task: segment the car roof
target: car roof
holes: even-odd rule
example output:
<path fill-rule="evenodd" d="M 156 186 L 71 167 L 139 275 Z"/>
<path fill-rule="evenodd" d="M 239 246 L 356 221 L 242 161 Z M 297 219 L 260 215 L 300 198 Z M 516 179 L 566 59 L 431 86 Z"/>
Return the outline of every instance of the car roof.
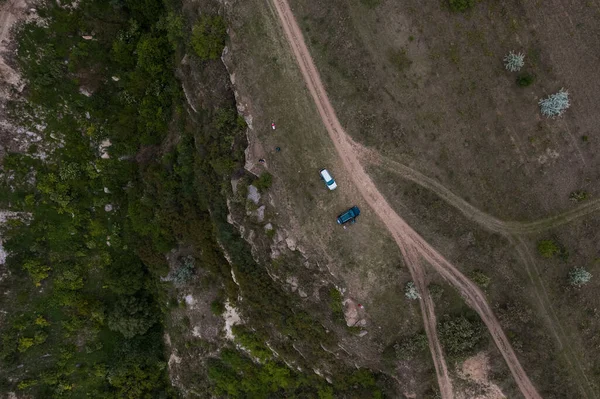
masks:
<path fill-rule="evenodd" d="M 322 169 L 320 172 L 321 176 L 325 179 L 328 180 L 332 180 L 332 178 L 330 174 L 327 169 Z"/>

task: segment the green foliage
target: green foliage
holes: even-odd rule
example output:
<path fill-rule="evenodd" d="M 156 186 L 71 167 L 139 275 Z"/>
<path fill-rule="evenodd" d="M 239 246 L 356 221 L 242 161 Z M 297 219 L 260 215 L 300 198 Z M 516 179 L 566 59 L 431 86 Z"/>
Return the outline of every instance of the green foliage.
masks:
<path fill-rule="evenodd" d="M 381 392 L 376 385 L 376 379 L 370 371 L 362 369 L 340 375 L 333 380 L 333 387 L 324 380 L 313 373 L 305 374 L 298 374 L 282 363 L 272 360 L 265 360 L 259 363 L 254 362 L 239 352 L 229 349 L 224 349 L 218 359 L 212 358 L 208 360 L 208 376 L 212 383 L 212 394 L 217 397 L 244 398 L 291 397 L 318 397 L 323 398 L 344 397 L 381 398 Z"/>
<path fill-rule="evenodd" d="M 539 254 L 543 257 L 549 259 L 556 255 L 560 252 L 560 248 L 557 243 L 553 240 L 542 240 L 538 242 L 537 249 Z"/>
<path fill-rule="evenodd" d="M 428 341 L 427 336 L 424 332 L 420 332 L 411 336 L 406 337 L 402 339 L 397 343 L 393 346 L 396 359 L 403 360 L 410 360 L 414 358 L 417 354 L 423 351 L 428 348 Z"/>
<path fill-rule="evenodd" d="M 182 43 L 184 36 L 184 21 L 182 16 L 173 12 L 169 12 L 165 18 L 159 22 L 163 26 L 167 33 L 167 37 L 169 41 L 172 45 L 175 50 L 179 44 Z"/>
<path fill-rule="evenodd" d="M 381 0 L 360 0 L 361 3 L 365 6 L 370 9 L 372 9 L 376 7 L 380 4 Z"/>
<path fill-rule="evenodd" d="M 218 316 L 222 315 L 225 311 L 225 307 L 222 301 L 218 300 L 215 300 L 211 302 L 211 311 L 214 315 Z"/>
<path fill-rule="evenodd" d="M 516 80 L 517 85 L 520 87 L 525 87 L 529 86 L 535 82 L 535 75 L 528 73 L 524 73 L 526 74 L 519 75 Z"/>
<path fill-rule="evenodd" d="M 470 278 L 478 285 L 482 288 L 485 289 L 488 287 L 491 281 L 491 278 L 485 274 L 480 270 L 476 270 L 471 273 L 470 274 Z"/>
<path fill-rule="evenodd" d="M 39 261 L 35 260 L 28 260 L 23 265 L 23 269 L 27 271 L 36 286 L 41 286 L 41 281 L 47 278 L 51 269 L 50 267 L 43 264 Z"/>
<path fill-rule="evenodd" d="M 464 12 L 474 7 L 475 3 L 475 0 L 448 0 L 448 4 L 451 11 L 456 12 Z"/>
<path fill-rule="evenodd" d="M 399 72 L 403 72 L 407 69 L 412 65 L 412 60 L 408 57 L 406 49 L 403 48 L 399 50 L 390 50 L 388 53 L 388 58 L 390 62 Z"/>
<path fill-rule="evenodd" d="M 44 2 L 37 8 L 45 24 L 25 23 L 18 30 L 18 62 L 27 84 L 27 101 L 11 105 L 24 124 L 39 123 L 46 126 L 42 143 L 60 141 L 44 162 L 22 155 L 8 155 L 3 161 L 3 169 L 15 173 L 16 194 L 2 195 L 3 207 L 7 198 L 15 209 L 32 213 L 27 221 L 10 222 L 3 234 L 4 245 L 10 254 L 6 264 L 12 271 L 10 279 L 12 308 L 2 326 L 0 377 L 20 381 L 15 364 L 25 364 L 31 378 L 18 384 L 24 395 L 34 397 L 170 397 L 162 347 L 162 332 L 156 322 L 160 317 L 158 275 L 167 262 L 157 248 L 169 250 L 176 237 L 173 226 L 181 219 L 170 215 L 185 213 L 176 207 L 167 208 L 173 198 L 189 198 L 189 190 L 180 190 L 178 185 L 190 178 L 178 174 L 169 164 L 158 180 L 161 157 L 152 158 L 143 166 L 133 160 L 143 144 L 159 144 L 167 135 L 174 102 L 180 95 L 180 84 L 175 80 L 173 46 L 169 39 L 178 37 L 178 20 L 166 11 L 162 0 L 118 1 L 82 0 L 77 7 L 62 7 L 53 2 Z M 111 140 L 110 159 L 99 159 L 97 149 L 104 138 Z M 94 93 L 89 98 L 79 93 L 80 84 Z M 82 32 L 93 32 L 94 40 L 81 39 Z M 157 206 L 163 187 L 169 196 Z M 42 289 L 32 288 L 24 272 Z M 35 185 L 29 184 L 31 170 L 35 170 Z M 159 163 L 158 167 L 147 173 L 145 166 Z M 112 212 L 103 212 L 106 204 L 112 204 Z M 137 218 L 128 216 L 130 207 Z M 40 362 L 40 355 L 51 354 Z"/>
<path fill-rule="evenodd" d="M 19 338 L 18 349 L 20 352 L 24 352 L 35 344 L 33 338 L 23 337 Z"/>
<path fill-rule="evenodd" d="M 443 321 L 438 324 L 438 330 L 440 338 L 445 350 L 450 356 L 457 357 L 462 357 L 472 353 L 485 338 L 486 331 L 482 324 L 479 320 L 472 321 L 461 315 L 456 317 L 444 317 Z"/>
<path fill-rule="evenodd" d="M 333 314 L 334 320 L 340 323 L 344 323 L 345 321 L 343 307 L 343 298 L 341 292 L 336 288 L 334 287 L 329 290 L 329 305 Z"/>
<path fill-rule="evenodd" d="M 578 191 L 571 192 L 569 196 L 569 199 L 574 202 L 581 202 L 586 200 L 589 199 L 590 195 L 588 192 L 582 190 L 578 190 Z"/>
<path fill-rule="evenodd" d="M 192 30 L 191 45 L 197 55 L 203 60 L 214 60 L 220 57 L 224 47 L 227 36 L 225 21 L 222 17 L 217 15 L 213 16 L 207 15 L 201 16 L 200 21 L 194 26 Z"/>
<path fill-rule="evenodd" d="M 133 297 L 120 297 L 118 301 L 114 306 L 107 319 L 109 328 L 122 334 L 127 338 L 131 338 L 137 335 L 143 335 L 157 322 L 156 311 L 153 307 L 149 299 L 145 297 Z"/>
<path fill-rule="evenodd" d="M 129 364 L 122 364 L 115 370 L 109 372 L 107 378 L 111 385 L 115 391 L 115 396 L 121 398 L 135 399 L 142 398 L 153 398 L 164 392 L 160 387 L 163 382 L 164 374 L 166 367 L 166 362 L 157 362 L 153 363 L 146 361 L 142 362 L 137 362 Z"/>
<path fill-rule="evenodd" d="M 263 172 L 258 179 L 253 182 L 253 184 L 260 192 L 268 190 L 271 187 L 272 183 L 273 177 L 269 172 Z"/>
<path fill-rule="evenodd" d="M 235 338 L 235 341 L 238 343 L 254 357 L 263 363 L 272 357 L 272 353 L 270 351 L 262 341 L 258 338 L 256 334 L 251 331 L 247 328 L 241 325 L 236 325 L 232 327 L 232 332 Z"/>

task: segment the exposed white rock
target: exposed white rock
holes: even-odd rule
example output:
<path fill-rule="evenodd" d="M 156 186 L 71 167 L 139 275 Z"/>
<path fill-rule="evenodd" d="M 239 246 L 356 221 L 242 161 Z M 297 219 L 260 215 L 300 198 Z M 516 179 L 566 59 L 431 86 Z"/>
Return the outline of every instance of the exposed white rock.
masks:
<path fill-rule="evenodd" d="M 264 204 L 257 209 L 257 218 L 258 222 L 263 222 L 264 220 L 266 207 Z"/>
<path fill-rule="evenodd" d="M 247 199 L 251 201 L 255 204 L 258 204 L 260 200 L 261 196 L 257 189 L 254 185 L 250 185 L 248 188 L 248 192 Z"/>
<path fill-rule="evenodd" d="M 231 340 L 235 339 L 232 331 L 233 326 L 241 323 L 241 319 L 239 314 L 236 308 L 231 305 L 228 300 L 225 303 L 225 311 L 223 315 L 225 322 L 225 334 L 227 339 Z"/>

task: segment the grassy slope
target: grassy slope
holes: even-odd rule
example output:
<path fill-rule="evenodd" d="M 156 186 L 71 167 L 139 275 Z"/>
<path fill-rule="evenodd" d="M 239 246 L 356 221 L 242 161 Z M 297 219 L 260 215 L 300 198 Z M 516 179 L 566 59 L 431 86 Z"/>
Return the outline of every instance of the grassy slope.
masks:
<path fill-rule="evenodd" d="M 406 301 L 402 293 L 402 287 L 409 278 L 408 273 L 401 265 L 397 248 L 383 232 L 383 228 L 366 207 L 362 207 L 360 196 L 352 189 L 348 178 L 338 172 L 342 169 L 305 87 L 272 11 L 260 3 L 248 2 L 232 10 L 231 39 L 232 69 L 235 75 L 239 101 L 245 106 L 252 118 L 253 132 L 262 147 L 257 149 L 254 161 L 258 158 L 266 158 L 268 171 L 275 176 L 271 194 L 278 213 L 276 224 L 288 229 L 319 263 L 321 268 L 328 268 L 348 289 L 348 295 L 364 305 L 373 327 L 366 338 L 386 346 L 402 335 L 413 333 L 421 322 L 418 307 Z M 358 223 L 345 231 L 334 224 L 337 214 L 356 203 L 363 211 Z M 328 192 L 318 176 L 318 169 L 327 166 L 338 182 L 339 188 L 334 192 Z M 430 381 L 432 369 L 418 366 L 419 373 L 417 381 Z M 426 383 L 417 383 L 408 389 L 426 389 Z M 401 377 L 404 384 L 409 381 L 410 372 Z M 271 121 L 277 122 L 277 131 L 270 130 Z M 362 345 L 358 344 L 353 346 L 360 354 Z M 280 147 L 282 152 L 275 152 L 274 147 Z M 418 362 L 430 362 L 424 359 Z"/>

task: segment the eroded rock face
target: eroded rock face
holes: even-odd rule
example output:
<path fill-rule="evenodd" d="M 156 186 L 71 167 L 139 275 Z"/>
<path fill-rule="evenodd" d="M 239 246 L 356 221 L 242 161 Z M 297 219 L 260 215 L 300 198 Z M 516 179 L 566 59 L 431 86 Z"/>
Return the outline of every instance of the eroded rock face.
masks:
<path fill-rule="evenodd" d="M 264 204 L 257 209 L 257 220 L 262 223 L 264 221 L 265 215 L 266 206 Z"/>
<path fill-rule="evenodd" d="M 359 316 L 358 307 L 355 301 L 351 299 L 347 299 L 343 301 L 344 307 L 344 315 L 346 322 L 348 326 L 352 326 L 356 325 L 360 318 Z"/>
<path fill-rule="evenodd" d="M 258 204 L 260 200 L 261 196 L 258 190 L 254 185 L 250 185 L 249 187 L 248 185 L 248 192 L 247 199 L 251 201 L 255 204 Z"/>

